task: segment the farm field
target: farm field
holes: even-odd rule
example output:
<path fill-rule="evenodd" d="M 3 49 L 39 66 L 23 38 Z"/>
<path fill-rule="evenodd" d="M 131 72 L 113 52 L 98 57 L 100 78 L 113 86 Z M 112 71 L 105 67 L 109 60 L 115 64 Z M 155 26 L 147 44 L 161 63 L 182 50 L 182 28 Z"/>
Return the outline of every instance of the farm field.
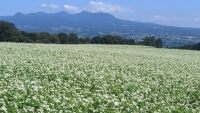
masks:
<path fill-rule="evenodd" d="M 0 43 L 0 112 L 8 113 L 35 112 L 50 112 L 54 113 L 57 112 L 61 113 L 68 112 L 108 112 L 112 113 L 119 112 L 127 113 L 140 112 L 155 112 L 194 113 L 200 113 L 200 52 L 198 51 L 179 50 L 167 49 L 160 49 L 143 46 L 117 45 L 67 45 L 45 44 L 4 43 Z"/>

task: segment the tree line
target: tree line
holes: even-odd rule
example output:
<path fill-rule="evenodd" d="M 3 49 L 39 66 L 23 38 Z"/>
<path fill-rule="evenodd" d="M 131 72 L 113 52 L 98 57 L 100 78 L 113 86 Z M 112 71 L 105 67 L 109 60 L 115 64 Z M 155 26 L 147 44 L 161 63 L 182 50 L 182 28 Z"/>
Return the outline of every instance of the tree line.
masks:
<path fill-rule="evenodd" d="M 178 46 L 174 47 L 168 47 L 166 48 L 173 49 L 179 49 L 192 50 L 200 50 L 200 41 L 199 43 L 188 45 L 181 46 L 177 47 Z"/>
<path fill-rule="evenodd" d="M 104 36 L 95 36 L 95 37 L 91 39 L 91 43 L 96 44 L 123 44 L 134 45 L 135 44 L 135 40 L 131 39 L 126 39 L 120 36 L 117 36 L 108 35 Z"/>
<path fill-rule="evenodd" d="M 158 38 L 157 38 L 154 36 L 150 36 L 146 37 L 141 41 L 136 44 L 141 45 L 152 46 L 158 48 L 162 48 L 163 46 L 163 44 L 162 39 Z"/>
<path fill-rule="evenodd" d="M 103 36 L 95 36 L 92 38 L 91 39 L 87 37 L 88 38 L 79 38 L 76 33 L 72 33 L 66 34 L 68 33 L 61 32 L 57 34 L 51 34 L 47 32 L 42 32 L 36 33 L 38 32 L 33 32 L 19 31 L 15 26 L 13 23 L 11 23 L 4 21 L 0 21 L 0 42 L 16 42 L 35 43 L 44 43 L 63 44 L 105 44 L 118 44 L 139 45 L 154 46 L 152 47 L 162 48 L 163 46 L 162 39 L 156 39 L 156 37 L 152 36 L 145 37 L 142 41 L 137 42 L 133 39 L 127 39 L 120 36 L 107 35 Z"/>

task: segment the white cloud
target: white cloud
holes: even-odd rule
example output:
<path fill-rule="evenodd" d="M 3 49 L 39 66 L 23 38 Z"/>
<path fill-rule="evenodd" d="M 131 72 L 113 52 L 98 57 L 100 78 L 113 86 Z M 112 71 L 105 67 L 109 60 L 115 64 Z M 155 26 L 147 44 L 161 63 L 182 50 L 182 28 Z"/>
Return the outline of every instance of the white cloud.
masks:
<path fill-rule="evenodd" d="M 64 5 L 64 7 L 67 11 L 68 10 L 75 12 L 79 12 L 80 11 L 78 7 L 70 5 Z"/>
<path fill-rule="evenodd" d="M 40 7 L 47 7 L 47 4 L 41 4 Z"/>
<path fill-rule="evenodd" d="M 50 4 L 49 7 L 55 9 L 61 7 L 58 5 L 54 4 Z"/>
<path fill-rule="evenodd" d="M 108 3 L 98 2 L 91 1 L 87 7 L 82 8 L 76 7 L 78 6 L 68 5 L 69 4 L 64 5 L 64 9 L 70 11 L 77 13 L 83 11 L 83 10 L 91 12 L 100 12 L 111 13 L 115 12 L 124 13 L 124 12 L 133 13 L 134 11 L 129 8 L 123 7 L 122 6 Z M 60 8 L 60 6 L 55 4 L 41 4 L 40 7 L 52 8 L 53 9 Z"/>
<path fill-rule="evenodd" d="M 53 4 L 48 5 L 46 4 L 41 4 L 40 7 L 50 8 L 55 9 L 61 7 L 59 5 Z"/>
<path fill-rule="evenodd" d="M 89 10 L 87 11 L 96 12 L 104 12 L 108 13 L 115 12 L 135 12 L 133 11 L 128 8 L 123 7 L 118 5 L 107 3 L 100 2 L 96 2 L 92 1 L 93 2 L 89 2 L 89 7 L 85 9 Z"/>

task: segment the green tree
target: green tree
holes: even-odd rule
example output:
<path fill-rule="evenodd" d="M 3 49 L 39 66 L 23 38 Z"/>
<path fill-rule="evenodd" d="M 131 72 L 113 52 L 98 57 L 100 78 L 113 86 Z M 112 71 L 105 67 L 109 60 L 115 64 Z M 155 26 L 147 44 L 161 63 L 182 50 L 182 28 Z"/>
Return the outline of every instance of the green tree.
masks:
<path fill-rule="evenodd" d="M 127 39 L 128 41 L 128 45 L 134 45 L 135 44 L 135 40 L 133 39 Z"/>
<path fill-rule="evenodd" d="M 51 35 L 47 32 L 40 32 L 38 35 L 38 40 L 40 40 L 44 43 L 51 43 L 50 39 Z"/>
<path fill-rule="evenodd" d="M 62 32 L 58 34 L 58 37 L 60 41 L 60 44 L 68 44 L 69 42 L 69 38 L 68 34 Z"/>
<path fill-rule="evenodd" d="M 116 44 L 122 44 L 124 39 L 120 36 L 113 36 L 113 43 Z"/>
<path fill-rule="evenodd" d="M 101 39 L 102 41 L 101 36 L 96 36 L 92 38 L 91 41 L 92 44 L 101 44 Z"/>
<path fill-rule="evenodd" d="M 113 44 L 113 36 L 111 35 L 105 35 L 107 36 L 103 36 L 102 39 L 104 40 L 105 44 Z"/>
<path fill-rule="evenodd" d="M 13 23 L 11 23 L 4 21 L 0 21 L 0 41 L 10 41 L 17 42 L 19 40 L 20 34 L 18 30 Z"/>
<path fill-rule="evenodd" d="M 163 48 L 163 44 L 162 39 L 161 40 L 160 38 L 156 40 L 156 47 L 159 48 Z"/>
<path fill-rule="evenodd" d="M 29 37 L 31 41 L 32 39 L 33 43 L 34 41 L 35 43 L 38 38 L 38 34 L 35 32 L 30 32 L 32 33 L 28 33 L 27 35 L 28 39 Z"/>
<path fill-rule="evenodd" d="M 50 38 L 51 43 L 58 44 L 60 44 L 60 40 L 57 35 L 51 35 Z"/>
<path fill-rule="evenodd" d="M 157 39 L 153 36 L 147 36 L 149 37 L 145 37 L 143 41 L 143 44 L 149 46 L 155 46 L 156 40 Z"/>
<path fill-rule="evenodd" d="M 29 35 L 30 33 L 24 31 L 20 31 L 20 35 L 19 42 L 23 42 L 32 43 L 35 42 L 29 38 Z"/>
<path fill-rule="evenodd" d="M 90 38 L 86 37 L 88 38 L 85 38 L 85 42 L 86 44 L 90 44 L 91 42 Z"/>
<path fill-rule="evenodd" d="M 70 33 L 69 36 L 69 43 L 72 44 L 78 44 L 79 42 L 78 36 L 74 33 Z"/>
<path fill-rule="evenodd" d="M 196 50 L 200 50 L 200 42 L 198 43 L 193 45 L 193 49 Z"/>
<path fill-rule="evenodd" d="M 82 44 L 87 44 L 91 43 L 90 40 L 90 38 L 79 38 L 79 42 Z"/>

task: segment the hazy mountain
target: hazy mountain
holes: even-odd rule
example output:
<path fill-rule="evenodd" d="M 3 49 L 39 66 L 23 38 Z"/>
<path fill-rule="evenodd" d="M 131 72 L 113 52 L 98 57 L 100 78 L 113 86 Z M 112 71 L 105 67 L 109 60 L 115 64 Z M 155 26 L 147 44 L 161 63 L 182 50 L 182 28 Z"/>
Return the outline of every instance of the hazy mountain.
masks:
<path fill-rule="evenodd" d="M 195 43 L 200 42 L 200 29 L 194 28 L 187 28 L 167 26 L 150 23 L 147 23 L 131 21 L 123 20 L 115 18 L 113 15 L 106 13 L 92 13 L 84 11 L 80 13 L 75 14 L 71 14 L 67 12 L 64 11 L 52 14 L 41 12 L 27 14 L 23 14 L 19 12 L 12 16 L 0 16 L 0 20 L 3 20 L 8 21 L 13 23 L 21 30 L 23 30 L 32 32 L 36 32 L 47 31 L 53 33 L 64 32 L 68 33 L 70 32 L 74 32 L 78 34 L 79 36 L 84 37 L 90 37 L 98 35 L 105 35 L 109 34 L 116 35 L 120 35 L 124 37 L 125 38 L 132 38 L 136 40 L 140 40 L 146 36 L 153 35 L 164 40 L 165 46 L 169 45 L 170 46 L 182 45 Z"/>

